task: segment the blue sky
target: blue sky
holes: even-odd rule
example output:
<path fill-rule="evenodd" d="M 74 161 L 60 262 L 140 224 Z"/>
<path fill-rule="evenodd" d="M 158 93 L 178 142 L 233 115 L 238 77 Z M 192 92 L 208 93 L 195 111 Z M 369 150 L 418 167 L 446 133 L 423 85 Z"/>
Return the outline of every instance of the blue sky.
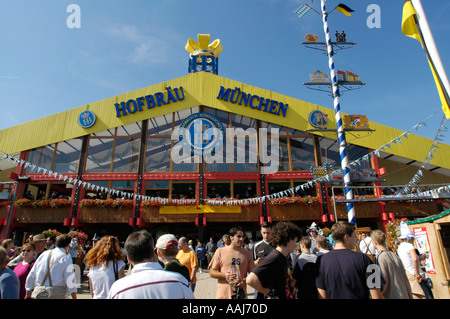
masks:
<path fill-rule="evenodd" d="M 305 48 L 300 43 L 308 33 L 318 34 L 320 41 L 325 41 L 321 17 L 312 11 L 300 19 L 292 12 L 301 4 L 307 3 L 320 12 L 320 0 L 264 0 L 150 0 L 109 1 L 99 0 L 0 0 L 0 40 L 2 44 L 0 75 L 0 130 L 9 127 L 137 89 L 186 75 L 189 55 L 184 48 L 187 38 L 197 39 L 197 33 L 210 33 L 212 39 L 221 39 L 224 49 L 220 56 L 219 75 L 333 109 L 333 101 L 329 94 L 307 89 L 302 83 L 309 81 L 309 74 L 319 70 L 328 73 L 328 59 L 322 52 Z M 350 18 L 335 10 L 329 18 L 331 32 L 346 30 L 348 41 L 358 42 L 352 49 L 337 52 L 335 56 L 336 69 L 355 72 L 366 85 L 358 90 L 343 93 L 341 99 L 341 111 L 350 114 L 366 114 L 370 120 L 405 131 L 434 113 L 427 121 L 427 127 L 412 132 L 433 139 L 443 115 L 437 91 L 424 53 L 418 41 L 402 35 L 401 28 L 403 0 L 327 0 L 328 12 L 341 2 L 356 10 Z M 450 45 L 447 40 L 450 33 L 450 2 L 443 0 L 423 1 L 423 5 L 446 70 L 450 76 Z M 81 10 L 81 28 L 68 28 L 66 22 L 70 14 L 66 10 L 70 4 L 77 4 Z M 372 13 L 366 11 L 370 4 L 377 4 L 381 10 L 381 28 L 369 28 L 366 21 Z M 450 143 L 450 133 L 447 133 L 446 143 Z"/>

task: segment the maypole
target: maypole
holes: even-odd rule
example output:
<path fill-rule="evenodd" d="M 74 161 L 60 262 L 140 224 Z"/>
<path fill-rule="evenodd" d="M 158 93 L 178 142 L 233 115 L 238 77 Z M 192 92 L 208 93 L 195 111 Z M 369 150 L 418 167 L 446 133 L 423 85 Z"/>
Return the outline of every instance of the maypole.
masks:
<path fill-rule="evenodd" d="M 354 199 L 353 191 L 351 187 L 350 171 L 348 167 L 349 161 L 346 148 L 346 141 L 340 109 L 340 96 L 337 76 L 334 65 L 334 56 L 333 47 L 331 42 L 331 38 L 328 26 L 328 14 L 326 10 L 325 3 L 326 0 L 321 0 L 322 14 L 322 18 L 323 22 L 327 48 L 327 53 L 329 60 L 330 75 L 332 83 L 332 92 L 334 100 L 334 109 L 337 128 L 337 136 L 339 144 L 339 150 L 345 189 L 345 197 L 348 201 Z M 348 221 L 353 224 L 356 224 L 355 210 L 353 202 L 347 202 Z"/>

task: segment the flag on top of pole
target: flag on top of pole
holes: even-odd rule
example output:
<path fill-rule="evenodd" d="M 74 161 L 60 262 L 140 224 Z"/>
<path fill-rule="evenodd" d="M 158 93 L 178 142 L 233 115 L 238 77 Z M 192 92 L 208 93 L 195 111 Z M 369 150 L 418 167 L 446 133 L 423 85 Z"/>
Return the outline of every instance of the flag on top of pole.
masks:
<path fill-rule="evenodd" d="M 351 12 L 354 12 L 354 10 L 353 10 L 344 4 L 341 3 L 337 5 L 339 6 L 334 7 L 336 8 L 334 9 L 342 13 L 347 16 L 351 16 Z"/>
<path fill-rule="evenodd" d="M 302 5 L 293 12 L 298 15 L 299 18 L 303 17 L 306 14 L 311 10 L 311 6 L 310 8 L 307 4 L 304 4 Z"/>
<path fill-rule="evenodd" d="M 429 27 L 427 19 L 420 0 L 409 0 L 404 2 L 402 22 L 402 31 L 405 35 L 413 38 L 419 41 L 424 49 L 436 84 L 442 105 L 442 108 L 446 118 L 450 118 L 450 99 L 449 95 L 450 89 L 450 84 L 446 72 L 444 68 L 431 31 Z"/>

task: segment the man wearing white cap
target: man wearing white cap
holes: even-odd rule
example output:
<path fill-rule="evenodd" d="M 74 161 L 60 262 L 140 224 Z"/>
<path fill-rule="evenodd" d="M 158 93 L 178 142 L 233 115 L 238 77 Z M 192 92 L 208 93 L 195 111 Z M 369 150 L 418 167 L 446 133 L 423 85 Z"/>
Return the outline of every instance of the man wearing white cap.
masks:
<path fill-rule="evenodd" d="M 314 221 L 309 228 L 308 227 L 307 231 L 310 235 L 311 242 L 311 246 L 310 251 L 314 254 L 316 254 L 318 251 L 316 241 L 316 239 L 318 235 L 318 230 L 317 225 Z"/>
<path fill-rule="evenodd" d="M 419 258 L 413 245 L 415 237 L 413 232 L 405 222 L 400 222 L 400 229 L 401 235 L 399 236 L 400 244 L 397 250 L 397 254 L 398 254 L 402 262 L 406 272 L 409 281 L 411 286 L 413 297 L 415 299 L 425 299 L 425 294 L 420 284 L 420 282 L 424 279 L 420 272 Z"/>
<path fill-rule="evenodd" d="M 172 234 L 165 234 L 158 238 L 156 245 L 158 259 L 164 266 L 164 270 L 172 271 L 179 273 L 185 277 L 190 282 L 190 274 L 188 268 L 180 263 L 176 256 L 178 252 L 178 242 L 176 237 Z"/>

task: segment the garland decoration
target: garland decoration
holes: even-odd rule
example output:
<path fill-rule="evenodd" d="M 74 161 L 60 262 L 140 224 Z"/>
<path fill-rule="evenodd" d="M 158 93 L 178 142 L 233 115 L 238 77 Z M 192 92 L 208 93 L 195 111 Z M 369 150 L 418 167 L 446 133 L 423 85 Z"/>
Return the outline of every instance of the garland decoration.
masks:
<path fill-rule="evenodd" d="M 17 158 L 1 151 L 1 160 L 12 161 L 24 169 L 29 168 L 31 172 L 40 173 L 75 186 L 81 186 L 89 190 L 120 197 L 120 200 L 97 200 L 83 199 L 81 202 L 82 207 L 109 207 L 114 208 L 129 207 L 133 205 L 134 199 L 142 200 L 144 207 L 155 206 L 180 206 L 197 205 L 197 199 L 172 199 L 146 196 L 109 188 L 97 185 L 58 173 L 31 163 L 22 159 Z M 204 199 L 205 203 L 211 205 L 237 205 L 244 206 L 264 203 L 268 200 L 275 205 L 281 205 L 290 204 L 301 201 L 307 205 L 316 205 L 316 200 L 311 198 L 301 199 L 295 199 L 295 194 L 299 190 L 305 191 L 313 187 L 318 183 L 328 182 L 335 175 L 342 175 L 342 168 L 334 171 L 324 176 L 316 177 L 304 184 L 296 186 L 292 188 L 272 194 L 259 197 L 243 199 L 227 198 L 229 199 Z M 373 151 L 348 164 L 349 167 L 355 166 L 358 167 L 362 161 L 367 161 L 376 156 L 380 157 L 380 151 L 385 151 L 391 148 L 392 144 L 401 144 L 407 138 L 413 128 L 417 130 L 422 126 L 426 126 L 426 120 L 435 114 L 435 112 L 409 130 L 404 132 L 384 145 Z M 45 200 L 32 201 L 27 199 L 19 199 L 13 204 L 17 207 L 44 208 L 66 207 L 71 205 L 71 201 L 63 199 Z M 444 124 L 448 119 L 444 119 L 441 124 L 433 144 L 423 166 L 430 165 L 433 158 L 433 152 L 437 152 L 439 142 L 443 142 L 442 138 L 447 129 Z M 450 184 L 435 190 L 420 194 L 430 193 L 434 194 L 442 190 L 450 191 Z M 409 185 L 418 181 L 418 177 L 415 177 Z M 416 176 L 423 176 L 420 168 Z M 285 198 L 294 198 L 294 199 L 283 199 Z"/>

